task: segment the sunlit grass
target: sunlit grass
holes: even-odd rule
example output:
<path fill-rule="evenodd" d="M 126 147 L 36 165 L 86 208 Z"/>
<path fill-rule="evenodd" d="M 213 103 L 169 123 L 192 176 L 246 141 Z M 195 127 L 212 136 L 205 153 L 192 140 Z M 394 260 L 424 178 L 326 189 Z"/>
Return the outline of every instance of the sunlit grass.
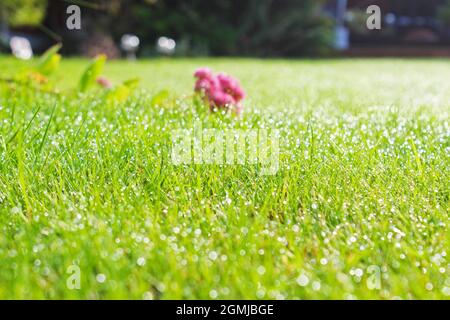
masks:
<path fill-rule="evenodd" d="M 207 298 L 319 299 L 324 298 L 393 299 L 450 298 L 449 231 L 450 132 L 448 123 L 450 106 L 450 68 L 445 60 L 330 60 L 304 61 L 232 59 L 168 59 L 137 62 L 112 61 L 107 66 L 105 74 L 115 82 L 139 76 L 142 90 L 122 105 L 105 105 L 95 92 L 85 97 L 70 96 L 70 88 L 75 86 L 86 62 L 81 60 L 66 60 L 56 77 L 59 87 L 67 91 L 68 97 L 59 97 L 23 89 L 12 91 L 2 82 L 0 89 L 0 298 L 130 298 L 134 299 Z M 262 176 L 256 166 L 172 165 L 171 160 L 171 131 L 191 127 L 195 121 L 219 129 L 271 128 L 280 130 L 280 168 L 275 176 Z M 193 71 L 202 65 L 231 73 L 240 79 L 248 94 L 245 113 L 240 119 L 226 115 L 213 115 L 192 103 Z M 72 291 L 67 287 L 68 269 L 73 263 L 81 268 L 81 289 Z M 3 56 L 0 60 L 1 76 L 8 76 L 25 65 Z M 151 95 L 163 89 L 170 90 L 170 99 L 161 106 L 151 106 Z"/>

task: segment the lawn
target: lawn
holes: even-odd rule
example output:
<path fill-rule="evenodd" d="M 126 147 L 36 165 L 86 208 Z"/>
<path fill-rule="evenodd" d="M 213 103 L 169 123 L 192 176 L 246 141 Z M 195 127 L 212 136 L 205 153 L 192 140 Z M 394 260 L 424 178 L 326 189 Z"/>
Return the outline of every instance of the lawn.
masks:
<path fill-rule="evenodd" d="M 449 167 L 450 163 L 450 67 L 447 60 L 275 60 L 229 59 L 158 59 L 135 62 L 113 61 L 107 63 L 105 75 L 116 83 L 127 78 L 141 77 L 140 88 L 126 102 L 105 104 L 95 90 L 83 96 L 49 94 L 0 82 L 0 298 L 61 299 L 159 299 L 200 298 L 234 299 L 247 298 L 270 299 L 450 299 Z M 257 165 L 175 165 L 171 158 L 171 134 L 174 130 L 192 128 L 194 122 L 221 130 L 270 128 L 279 132 L 279 170 L 273 175 L 262 175 Z M 239 118 L 229 114 L 211 113 L 192 99 L 193 73 L 201 65 L 227 72 L 239 78 L 247 93 L 244 114 Z M 67 58 L 54 78 L 60 88 L 68 89 L 76 85 L 87 61 Z M 4 55 L 0 60 L 0 77 L 7 77 L 27 65 Z M 68 286 L 77 267 L 80 272 L 80 289 Z M 170 95 L 156 104 L 151 96 L 165 88 Z"/>

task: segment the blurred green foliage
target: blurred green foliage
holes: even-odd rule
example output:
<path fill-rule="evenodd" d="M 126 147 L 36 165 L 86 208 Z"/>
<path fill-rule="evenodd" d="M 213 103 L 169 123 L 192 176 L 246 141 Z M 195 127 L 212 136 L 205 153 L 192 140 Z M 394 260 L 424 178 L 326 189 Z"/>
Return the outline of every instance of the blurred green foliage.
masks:
<path fill-rule="evenodd" d="M 82 7 L 82 12 L 84 37 L 97 32 L 107 36 L 113 36 L 117 43 L 124 33 L 135 33 L 143 40 L 141 54 L 146 55 L 154 54 L 156 39 L 161 36 L 171 37 L 177 41 L 177 55 L 231 55 L 254 56 L 295 56 L 305 54 L 322 54 L 330 47 L 332 36 L 332 21 L 323 14 L 322 5 L 324 0 L 243 0 L 239 1 L 207 0 L 93 0 L 88 2 L 84 1 L 73 1 Z M 57 34 L 69 36 L 65 26 L 66 8 L 72 1 L 54 0 L 1 0 L 0 7 L 9 25 L 14 26 L 40 24 L 47 14 L 46 26 Z M 66 41 L 65 46 L 80 40 L 86 42 L 86 37 Z M 72 34 L 77 37 L 81 34 Z"/>
<path fill-rule="evenodd" d="M 47 0 L 0 0 L 0 18 L 5 19 L 8 24 L 12 26 L 37 25 L 41 23 L 44 18 L 45 14 L 45 10 L 47 5 Z"/>
<path fill-rule="evenodd" d="M 449 26 L 450 26 L 450 4 L 446 4 L 446 5 L 441 6 L 438 11 L 438 17 L 439 19 L 444 25 Z"/>
<path fill-rule="evenodd" d="M 201 0 L 149 0 L 141 1 L 137 0 L 121 1 L 119 6 L 117 0 L 108 2 L 119 18 L 115 18 L 113 29 L 118 37 L 120 33 L 129 32 L 135 33 L 143 39 L 152 40 L 152 47 L 158 36 L 168 36 L 173 38 L 177 41 L 179 54 L 186 55 L 247 55 L 270 56 L 285 56 L 322 53 L 330 47 L 332 22 L 324 16 L 321 7 L 324 1 L 318 0 L 250 0 L 234 1 L 212 0 L 207 1 Z"/>

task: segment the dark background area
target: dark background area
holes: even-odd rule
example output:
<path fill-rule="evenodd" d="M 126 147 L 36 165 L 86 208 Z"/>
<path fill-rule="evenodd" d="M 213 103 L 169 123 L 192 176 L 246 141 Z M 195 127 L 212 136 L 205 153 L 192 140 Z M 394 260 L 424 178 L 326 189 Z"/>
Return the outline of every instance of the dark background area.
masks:
<path fill-rule="evenodd" d="M 446 0 L 253 0 L 232 1 L 220 0 L 108 0 L 85 1 L 45 0 L 0 0 L 0 35 L 3 51 L 8 52 L 8 38 L 17 35 L 29 38 L 35 52 L 41 52 L 53 43 L 62 41 L 64 54 L 91 56 L 104 52 L 113 59 L 123 55 L 120 46 L 122 34 L 136 34 L 140 40 L 138 56 L 153 56 L 159 54 L 155 45 L 158 38 L 164 36 L 175 40 L 177 45 L 174 54 L 182 56 L 236 56 L 281 57 L 344 55 L 450 55 L 450 3 Z M 366 29 L 367 7 L 373 4 L 379 5 L 382 10 L 382 30 L 370 30 Z M 67 15 L 66 10 L 70 4 L 77 4 L 81 9 L 82 30 L 68 30 L 66 26 Z M 336 46 L 339 27 L 349 33 L 340 46 Z"/>

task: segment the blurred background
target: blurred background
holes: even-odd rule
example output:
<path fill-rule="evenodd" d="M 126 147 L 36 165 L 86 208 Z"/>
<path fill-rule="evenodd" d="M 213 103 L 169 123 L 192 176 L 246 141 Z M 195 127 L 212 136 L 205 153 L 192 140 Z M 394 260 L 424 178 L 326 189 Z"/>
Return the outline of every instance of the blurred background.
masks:
<path fill-rule="evenodd" d="M 242 0 L 107 0 L 87 1 L 45 0 L 0 0 L 0 53 L 14 52 L 16 56 L 26 59 L 58 42 L 63 44 L 63 53 L 67 55 L 93 56 L 104 52 L 109 58 L 162 56 L 250 56 L 254 57 L 399 56 L 450 56 L 450 5 L 448 0 Z M 366 23 L 369 16 L 366 12 L 369 5 L 378 5 L 381 9 L 381 30 L 367 30 Z M 69 16 L 67 9 L 72 4 L 81 8 L 81 29 L 69 30 L 66 24 Z"/>

